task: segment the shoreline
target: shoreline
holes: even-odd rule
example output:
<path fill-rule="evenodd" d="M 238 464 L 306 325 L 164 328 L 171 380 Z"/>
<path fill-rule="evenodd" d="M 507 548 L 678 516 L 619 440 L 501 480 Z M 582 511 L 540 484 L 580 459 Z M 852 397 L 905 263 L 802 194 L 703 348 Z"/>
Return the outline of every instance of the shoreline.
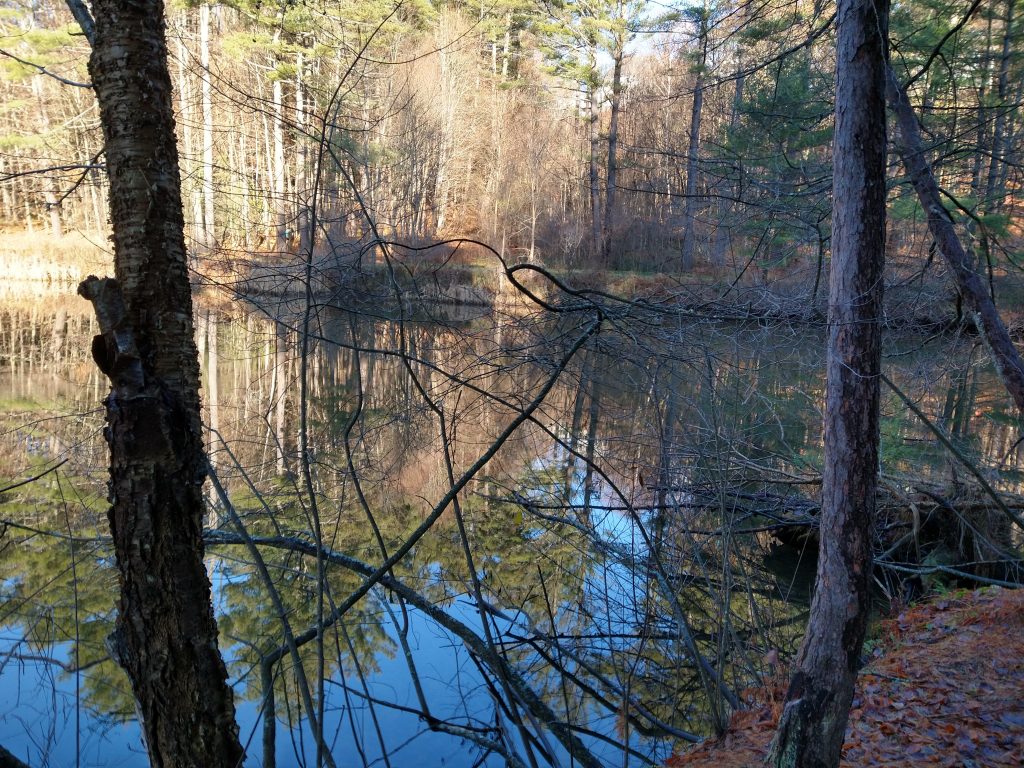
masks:
<path fill-rule="evenodd" d="M 827 287 L 800 275 L 780 275 L 771 280 L 729 281 L 727 275 L 618 272 L 581 269 L 554 275 L 583 295 L 617 296 L 642 308 L 714 322 L 823 327 L 827 320 Z M 459 258 L 411 258 L 385 265 L 367 265 L 320 257 L 310 269 L 315 297 L 344 297 L 355 308 L 386 305 L 409 308 L 417 304 L 463 308 L 478 311 L 529 311 L 540 306 L 513 287 L 500 268 L 500 262 L 476 252 L 456 253 Z M 21 233 L 0 233 L 0 272 L 7 277 L 0 288 L 0 299 L 10 301 L 46 299 L 63 294 L 74 296 L 79 282 L 91 274 L 110 274 L 113 270 L 107 243 L 98 233 L 72 233 L 58 240 Z M 239 257 L 227 250 L 197 259 L 191 273 L 194 296 L 220 294 L 228 299 L 287 300 L 305 296 L 306 264 L 299 255 L 290 255 L 275 264 L 273 254 L 255 253 Z M 912 331 L 932 333 L 976 332 L 972 318 L 958 313 L 955 290 L 940 276 L 911 284 L 894 274 L 886 291 L 885 324 L 888 331 Z M 1003 299 L 1000 309 L 1014 341 L 1024 341 L 1024 305 L 1017 310 L 1011 282 L 997 279 Z M 535 272 L 517 275 L 542 300 L 555 304 L 568 297 Z"/>

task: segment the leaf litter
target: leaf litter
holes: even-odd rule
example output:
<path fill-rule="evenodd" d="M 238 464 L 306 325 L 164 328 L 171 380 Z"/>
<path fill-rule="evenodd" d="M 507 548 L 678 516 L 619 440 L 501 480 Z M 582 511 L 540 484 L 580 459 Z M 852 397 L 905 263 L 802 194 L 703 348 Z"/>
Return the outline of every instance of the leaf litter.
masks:
<path fill-rule="evenodd" d="M 960 768 L 1024 767 L 1024 591 L 993 588 L 944 596 L 911 607 L 880 624 L 880 641 L 867 665 L 860 671 L 843 750 L 842 767 L 881 766 Z M 782 674 L 764 686 L 743 692 L 748 709 L 733 713 L 727 733 L 671 757 L 666 764 L 669 768 L 750 768 L 762 766 L 784 703 L 787 681 Z"/>

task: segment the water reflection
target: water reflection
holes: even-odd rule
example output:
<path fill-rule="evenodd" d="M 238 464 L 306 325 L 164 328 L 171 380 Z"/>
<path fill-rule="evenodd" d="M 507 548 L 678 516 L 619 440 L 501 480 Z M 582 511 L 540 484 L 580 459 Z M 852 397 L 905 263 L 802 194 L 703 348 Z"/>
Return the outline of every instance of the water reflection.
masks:
<path fill-rule="evenodd" d="M 224 493 L 209 483 L 210 526 L 221 531 L 208 555 L 223 646 L 234 685 L 251 765 L 315 764 L 317 722 L 338 763 L 402 765 L 425 752 L 450 765 L 562 764 L 577 742 L 604 764 L 637 765 L 663 757 L 673 737 L 708 732 L 733 693 L 762 671 L 765 653 L 794 647 L 807 609 L 807 572 L 795 566 L 799 550 L 779 556 L 770 505 L 812 504 L 820 458 L 821 338 L 773 329 L 670 324 L 660 317 L 615 320 L 559 370 L 590 318 L 500 315 L 439 319 L 359 316 L 328 305 L 314 307 L 308 355 L 301 356 L 302 307 L 245 308 L 210 302 L 196 312 L 210 463 Z M 105 449 L 98 403 L 106 387 L 87 354 L 93 321 L 76 302 L 10 302 L 0 313 L 0 390 L 7 393 L 2 410 L 0 487 L 53 470 L 2 496 L 2 627 L 0 743 L 34 763 L 85 764 L 143 764 L 128 686 L 104 649 L 117 591 L 105 531 Z M 979 359 L 953 341 L 895 340 L 887 364 L 900 386 L 1008 489 L 1019 481 L 1016 428 L 1001 394 Z M 946 478 L 953 469 L 926 429 L 892 397 L 883 416 L 883 471 Z M 339 610 L 373 570 L 415 538 L 415 544 L 350 608 Z"/>

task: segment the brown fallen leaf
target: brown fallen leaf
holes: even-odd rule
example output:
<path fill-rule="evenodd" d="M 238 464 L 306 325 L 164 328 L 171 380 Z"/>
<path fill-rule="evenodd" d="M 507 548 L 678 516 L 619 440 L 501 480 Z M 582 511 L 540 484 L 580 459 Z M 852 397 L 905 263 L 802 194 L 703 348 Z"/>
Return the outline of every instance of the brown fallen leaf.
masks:
<path fill-rule="evenodd" d="M 970 765 L 988 768 L 1021 768 L 1024 764 L 1024 710 L 1021 705 L 1024 682 L 1024 590 L 984 589 L 910 607 L 880 627 L 885 653 L 861 673 L 856 707 L 852 710 L 841 765 L 845 768 L 877 768 L 881 766 L 959 768 Z M 781 706 L 786 681 L 778 681 L 773 689 L 744 692 L 744 697 L 760 714 L 733 717 L 733 724 L 746 727 L 731 731 L 728 740 L 710 740 L 672 758 L 665 765 L 705 768 L 753 768 L 762 764 Z"/>

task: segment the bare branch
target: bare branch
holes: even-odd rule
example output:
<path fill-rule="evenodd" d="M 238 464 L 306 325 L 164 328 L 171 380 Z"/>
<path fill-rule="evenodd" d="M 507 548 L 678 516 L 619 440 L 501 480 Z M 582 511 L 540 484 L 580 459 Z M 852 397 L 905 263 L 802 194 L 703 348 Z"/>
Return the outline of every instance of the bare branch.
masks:
<path fill-rule="evenodd" d="M 78 164 L 72 164 L 44 167 L 46 168 L 35 168 L 23 171 L 8 173 L 0 175 L 0 182 L 7 181 L 22 177 L 43 175 L 53 173 L 60 173 L 72 171 L 79 171 L 106 170 L 106 165 L 101 163 L 80 163 Z"/>
<path fill-rule="evenodd" d="M 69 460 L 65 458 L 56 464 L 37 474 L 31 477 L 0 489 L 0 494 L 2 494 L 36 481 L 55 471 Z"/>
<path fill-rule="evenodd" d="M 982 0 L 976 0 L 967 10 L 961 20 L 948 31 L 943 37 L 934 47 L 928 58 L 918 71 L 903 84 L 904 90 L 908 89 L 921 77 L 927 72 L 934 61 L 940 54 L 943 47 L 948 40 L 962 29 L 981 5 Z"/>
<path fill-rule="evenodd" d="M 70 11 L 82 30 L 83 33 L 90 45 L 94 45 L 95 41 L 95 24 L 90 10 L 85 4 L 83 0 L 65 0 Z"/>
<path fill-rule="evenodd" d="M 9 58 L 22 65 L 36 69 L 38 73 L 54 79 L 63 84 L 76 87 L 87 88 L 92 88 L 92 83 L 84 83 L 67 79 L 48 70 L 42 66 L 21 58 L 5 50 L 0 49 L 0 54 Z"/>

